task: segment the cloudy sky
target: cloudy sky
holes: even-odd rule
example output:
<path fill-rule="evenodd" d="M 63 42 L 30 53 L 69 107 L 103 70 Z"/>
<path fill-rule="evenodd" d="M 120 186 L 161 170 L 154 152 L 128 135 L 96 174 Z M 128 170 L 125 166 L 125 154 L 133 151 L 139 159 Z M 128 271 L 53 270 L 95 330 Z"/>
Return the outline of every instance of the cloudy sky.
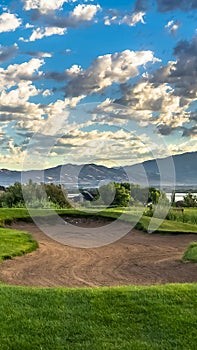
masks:
<path fill-rule="evenodd" d="M 197 150 L 196 102 L 197 90 L 197 0 L 191 0 L 71 0 L 1 0 L 0 10 L 0 168 L 18 169 L 27 168 L 41 168 L 66 163 L 98 163 L 110 166 L 127 165 L 157 157 Z"/>

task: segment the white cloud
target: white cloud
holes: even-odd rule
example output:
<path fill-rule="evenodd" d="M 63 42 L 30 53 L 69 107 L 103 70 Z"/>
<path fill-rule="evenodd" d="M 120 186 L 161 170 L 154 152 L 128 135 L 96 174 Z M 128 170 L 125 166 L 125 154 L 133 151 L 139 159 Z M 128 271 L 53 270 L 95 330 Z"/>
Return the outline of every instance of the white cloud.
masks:
<path fill-rule="evenodd" d="M 43 91 L 42 95 L 45 97 L 47 97 L 51 95 L 52 94 L 51 90 L 47 89 Z"/>
<path fill-rule="evenodd" d="M 166 83 L 160 84 L 156 86 L 152 83 L 148 81 L 138 83 L 133 87 L 126 86 L 123 90 L 123 97 L 117 101 L 121 104 L 128 106 L 133 112 L 136 111 L 136 118 L 139 114 L 139 125 L 146 125 L 151 124 L 156 126 L 160 133 L 164 135 L 168 135 L 175 129 L 184 125 L 184 123 L 188 123 L 190 114 L 187 110 L 191 101 L 185 100 L 184 104 L 180 96 L 177 96 L 174 90 L 171 86 Z"/>
<path fill-rule="evenodd" d="M 29 61 L 21 64 L 17 64 L 9 65 L 6 69 L 2 68 L 0 68 L 0 90 L 7 88 L 9 89 L 10 87 L 15 86 L 20 82 L 23 80 L 27 81 L 31 81 L 35 79 L 37 79 L 42 75 L 42 71 L 39 71 L 39 69 L 44 63 L 44 59 L 33 58 Z"/>
<path fill-rule="evenodd" d="M 62 7 L 64 3 L 70 3 L 78 1 L 76 0 L 23 0 L 24 4 L 24 9 L 28 11 L 33 9 L 37 9 L 42 13 L 44 14 L 45 13 L 56 10 L 60 10 Z"/>
<path fill-rule="evenodd" d="M 125 24 L 129 26 L 135 26 L 138 22 L 145 24 L 144 17 L 146 13 L 141 11 L 137 12 L 135 12 L 131 14 L 127 13 L 122 16 L 117 14 L 111 17 L 107 16 L 105 18 L 104 24 L 109 26 L 113 24 L 117 24 L 122 25 L 120 24 Z"/>
<path fill-rule="evenodd" d="M 138 67 L 144 65 L 148 62 L 156 63 L 159 60 L 154 57 L 153 51 L 134 51 L 127 50 L 117 53 L 104 55 L 97 58 L 87 70 L 82 70 L 80 66 L 74 65 L 68 70 L 64 73 L 69 81 L 66 87 L 65 86 L 65 91 L 68 96 L 79 96 L 83 93 L 84 94 L 90 94 L 101 91 L 110 86 L 114 83 L 119 83 L 119 84 L 127 82 L 131 78 L 135 77 L 139 74 Z"/>
<path fill-rule="evenodd" d="M 35 27 L 33 26 L 35 25 L 29 24 L 31 23 L 26 23 L 25 28 L 27 29 Z"/>
<path fill-rule="evenodd" d="M 128 24 L 130 26 L 134 26 L 138 23 L 140 22 L 144 24 L 145 24 L 144 18 L 145 14 L 145 12 L 136 12 L 138 13 L 133 13 L 131 16 L 127 15 L 124 16 L 120 22 L 120 24 Z"/>
<path fill-rule="evenodd" d="M 66 32 L 66 28 L 51 27 L 47 27 L 45 28 L 36 28 L 32 33 L 29 39 L 23 41 L 30 41 L 30 42 L 34 41 L 38 39 L 42 39 L 44 37 L 48 37 L 54 35 L 64 35 Z"/>
<path fill-rule="evenodd" d="M 80 4 L 76 6 L 73 11 L 70 15 L 70 19 L 72 20 L 73 19 L 75 23 L 76 22 L 91 21 L 97 12 L 101 9 L 100 5 L 90 5 Z"/>
<path fill-rule="evenodd" d="M 165 27 L 171 35 L 175 35 L 177 31 L 180 27 L 181 26 L 181 22 L 177 22 L 177 21 L 172 20 L 168 22 L 165 26 Z"/>
<path fill-rule="evenodd" d="M 21 25 L 22 21 L 19 17 L 18 19 L 15 14 L 7 13 L 6 14 L 5 12 L 0 15 L 0 33 L 5 32 L 15 31 L 17 27 L 18 28 Z"/>

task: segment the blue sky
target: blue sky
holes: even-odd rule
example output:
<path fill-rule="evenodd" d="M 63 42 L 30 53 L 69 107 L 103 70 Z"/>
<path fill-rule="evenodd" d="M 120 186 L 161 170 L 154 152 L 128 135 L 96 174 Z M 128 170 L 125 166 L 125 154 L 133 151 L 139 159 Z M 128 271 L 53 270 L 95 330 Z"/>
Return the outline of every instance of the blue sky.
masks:
<path fill-rule="evenodd" d="M 130 0 L 97 0 L 78 1 L 74 0 L 28 0 L 12 1 L 2 0 L 0 7 L 0 146 L 0 168 L 18 169 L 47 167 L 65 163 L 78 163 L 94 162 L 111 166 L 127 165 L 149 159 L 197 150 L 196 145 L 197 128 L 196 123 L 197 69 L 197 2 L 193 0 Z"/>

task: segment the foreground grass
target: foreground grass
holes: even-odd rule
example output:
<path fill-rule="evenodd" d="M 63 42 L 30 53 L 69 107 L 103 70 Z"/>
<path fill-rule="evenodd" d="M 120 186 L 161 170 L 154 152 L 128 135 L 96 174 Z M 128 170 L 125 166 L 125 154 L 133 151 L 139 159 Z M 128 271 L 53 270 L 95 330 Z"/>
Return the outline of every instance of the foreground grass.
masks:
<path fill-rule="evenodd" d="M 197 242 L 192 242 L 189 246 L 185 253 L 183 257 L 183 261 L 185 261 L 196 262 L 197 264 Z"/>
<path fill-rule="evenodd" d="M 0 261 L 8 259 L 10 259 L 13 257 L 23 255 L 23 254 L 28 253 L 34 250 L 38 247 L 38 243 L 32 239 L 31 235 L 28 234 L 20 231 L 9 229 L 0 228 Z"/>
<path fill-rule="evenodd" d="M 46 350 L 61 350 L 65 349 L 76 350 L 115 350 L 132 350 L 180 350 L 196 350 L 197 340 L 197 285 L 171 285 L 151 287 L 129 287 L 94 289 L 42 289 L 0 286 L 1 299 L 0 308 L 0 350 L 35 350 L 39 349 Z"/>

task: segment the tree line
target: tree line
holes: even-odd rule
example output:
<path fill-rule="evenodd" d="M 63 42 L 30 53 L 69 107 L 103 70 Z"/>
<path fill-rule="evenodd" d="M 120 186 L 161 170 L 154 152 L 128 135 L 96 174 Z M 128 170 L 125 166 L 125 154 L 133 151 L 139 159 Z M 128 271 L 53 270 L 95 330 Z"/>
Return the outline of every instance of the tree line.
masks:
<path fill-rule="evenodd" d="M 61 185 L 49 184 L 39 183 L 41 184 L 34 183 L 31 179 L 28 184 L 24 185 L 18 182 L 12 185 L 7 188 L 2 192 L 1 190 L 0 201 L 0 207 L 6 207 L 10 208 L 15 207 L 26 207 L 24 206 L 35 208 L 48 208 L 52 207 L 57 208 L 67 208 L 72 207 L 68 200 L 67 195 L 62 189 Z"/>
<path fill-rule="evenodd" d="M 52 183 L 48 184 L 42 183 L 38 184 L 30 180 L 28 184 L 23 185 L 18 182 L 6 188 L 0 187 L 0 207 L 24 207 L 26 206 L 34 208 L 68 208 L 72 206 L 72 204 L 68 199 L 67 193 L 61 185 L 56 185 Z M 167 198 L 165 192 L 155 188 L 156 187 L 143 188 L 139 185 L 127 183 L 119 183 L 111 182 L 98 188 L 84 190 L 86 189 L 79 189 L 85 200 L 94 201 L 98 206 L 103 204 L 110 207 L 122 207 L 138 205 L 155 205 L 161 200 L 163 204 L 170 204 Z M 197 196 L 190 193 L 188 193 L 181 202 L 181 206 L 186 207 L 197 207 Z M 90 195 L 90 199 L 86 197 L 87 191 Z M 172 205 L 177 204 L 172 201 Z"/>

